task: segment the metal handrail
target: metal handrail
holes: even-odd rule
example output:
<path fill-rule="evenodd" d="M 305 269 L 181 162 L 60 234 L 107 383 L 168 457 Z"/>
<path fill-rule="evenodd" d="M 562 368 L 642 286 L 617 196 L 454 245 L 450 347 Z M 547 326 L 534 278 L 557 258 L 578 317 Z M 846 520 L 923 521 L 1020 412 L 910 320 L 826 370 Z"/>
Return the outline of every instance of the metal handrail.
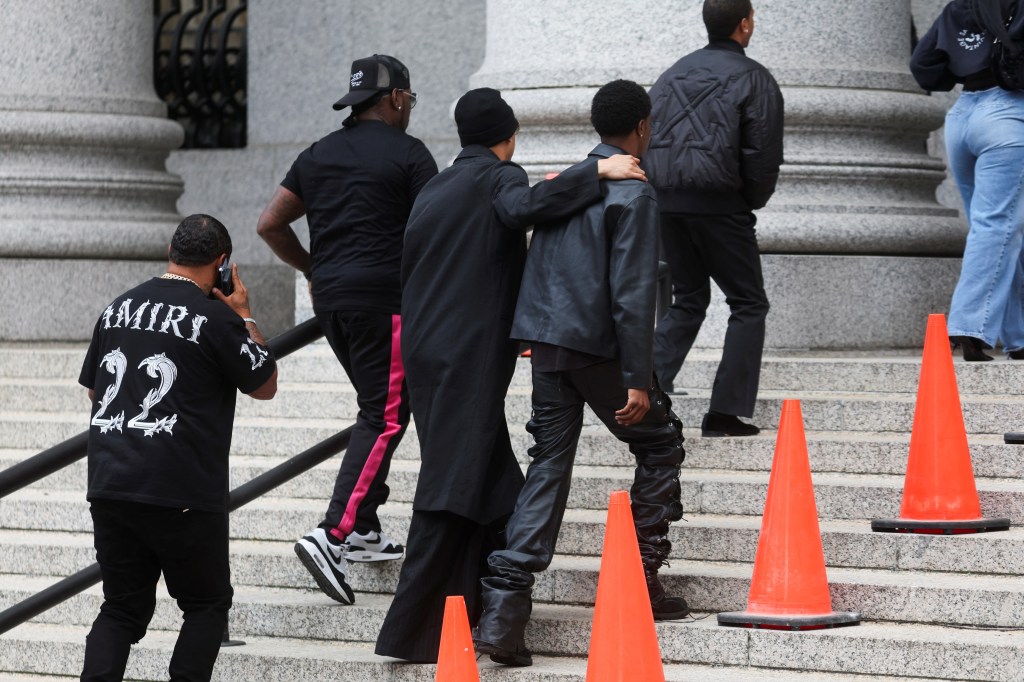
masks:
<path fill-rule="evenodd" d="M 0 499 L 53 473 L 85 457 L 88 435 L 87 430 L 63 442 L 0 472 Z M 317 340 L 324 335 L 316 319 L 310 319 L 271 339 L 268 345 L 278 360 Z"/>
<path fill-rule="evenodd" d="M 289 481 L 347 448 L 353 426 L 315 445 L 292 458 L 231 491 L 228 502 L 228 512 L 233 511 Z M 100 582 L 101 576 L 99 564 L 95 563 L 87 567 L 7 609 L 0 613 L 0 635 Z"/>
<path fill-rule="evenodd" d="M 343 430 L 236 488 L 229 493 L 227 509 L 232 512 L 305 472 L 346 449 L 350 441 L 352 426 Z M 32 596 L 0 612 L 0 635 L 102 581 L 99 563 L 94 563 Z M 0 473 L 0 496 L 21 488 L 84 457 L 88 431 L 68 440 Z M 268 343 L 277 358 L 282 358 L 315 341 L 323 335 L 315 319 L 307 321 L 276 337 Z"/>

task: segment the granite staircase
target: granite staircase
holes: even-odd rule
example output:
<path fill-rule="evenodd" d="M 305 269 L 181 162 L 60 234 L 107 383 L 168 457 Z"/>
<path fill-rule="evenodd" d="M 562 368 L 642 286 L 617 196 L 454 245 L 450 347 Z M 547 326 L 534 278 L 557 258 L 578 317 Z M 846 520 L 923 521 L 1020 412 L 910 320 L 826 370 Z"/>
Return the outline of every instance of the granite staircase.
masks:
<path fill-rule="evenodd" d="M 714 352 L 694 353 L 676 384 L 691 393 L 673 400 L 686 429 L 687 459 L 682 473 L 685 520 L 673 525 L 673 560 L 663 575 L 669 590 L 687 597 L 696 619 L 657 625 L 667 679 L 672 680 L 1024 680 L 1024 528 L 983 535 L 944 537 L 870 533 L 868 519 L 898 515 L 919 367 L 918 353 L 777 353 L 766 357 L 755 421 L 767 430 L 750 439 L 700 439 L 698 429 L 717 361 Z M 352 566 L 356 605 L 340 606 L 318 592 L 291 550 L 294 539 L 319 522 L 338 466 L 334 459 L 232 514 L 232 572 L 237 595 L 230 619 L 232 636 L 248 644 L 221 652 L 215 679 L 418 681 L 433 680 L 433 666 L 398 664 L 372 655 L 372 645 L 396 584 L 399 563 Z M 801 633 L 718 628 L 712 614 L 745 606 L 782 398 L 802 399 L 834 609 L 861 611 L 865 623 L 859 627 Z M 539 654 L 532 669 L 503 669 L 481 659 L 482 681 L 574 682 L 583 680 L 608 493 L 630 486 L 633 458 L 590 417 L 585 427 L 557 558 L 537 582 L 529 645 Z M 239 399 L 232 460 L 232 485 L 238 485 L 349 424 L 356 413 L 354 394 L 328 348 L 321 342 L 282 361 L 280 394 L 269 403 Z M 84 461 L 0 501 L 0 609 L 28 596 L 92 562 L 91 525 L 84 496 L 85 466 Z M 88 410 L 83 390 L 76 385 L 83 346 L 0 346 L 0 469 L 86 429 Z M 1024 430 L 1024 366 L 1007 361 L 966 365 L 957 359 L 957 371 L 982 507 L 986 515 L 1024 519 L 1024 448 L 1001 443 L 1004 430 Z M 0 681 L 56 680 L 78 677 L 86 633 L 102 599 L 98 586 L 0 637 Z M 137 646 L 128 668 L 131 680 L 166 680 L 166 665 L 180 619 L 174 603 L 163 592 L 149 633 Z M 393 496 L 382 512 L 388 532 L 402 539 L 407 531 L 418 465 L 415 433 L 411 430 L 396 455 L 389 482 Z M 521 427 L 529 415 L 529 366 L 522 360 L 506 408 L 519 452 L 525 453 L 529 438 Z"/>

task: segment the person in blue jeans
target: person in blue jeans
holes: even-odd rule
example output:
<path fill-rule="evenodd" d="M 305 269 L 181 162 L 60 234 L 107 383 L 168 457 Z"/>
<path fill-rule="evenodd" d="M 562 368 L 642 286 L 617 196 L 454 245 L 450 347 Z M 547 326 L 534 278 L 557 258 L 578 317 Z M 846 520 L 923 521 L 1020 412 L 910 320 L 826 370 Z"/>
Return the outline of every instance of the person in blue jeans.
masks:
<path fill-rule="evenodd" d="M 962 83 L 963 93 L 947 115 L 945 131 L 948 161 L 961 195 L 970 227 L 960 277 L 952 298 L 948 322 L 949 341 L 961 347 L 966 361 L 986 361 L 994 359 L 983 351 L 994 347 L 999 340 L 1011 359 L 1024 359 L 1024 170 L 1024 92 L 1000 88 L 990 64 L 993 43 L 1001 22 L 1016 41 L 1024 37 L 1024 0 L 952 0 L 918 44 L 911 59 L 911 71 L 922 88 L 931 91 L 948 91 Z"/>

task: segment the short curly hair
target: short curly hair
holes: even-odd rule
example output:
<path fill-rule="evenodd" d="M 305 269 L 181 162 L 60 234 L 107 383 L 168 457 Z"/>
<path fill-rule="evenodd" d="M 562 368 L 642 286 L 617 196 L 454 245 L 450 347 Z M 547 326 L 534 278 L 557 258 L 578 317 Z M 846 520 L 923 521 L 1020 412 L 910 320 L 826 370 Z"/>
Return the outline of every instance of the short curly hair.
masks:
<path fill-rule="evenodd" d="M 645 89 L 633 81 L 625 80 L 615 80 L 601 87 L 593 98 L 591 110 L 591 123 L 601 138 L 625 135 L 635 129 L 639 122 L 647 118 L 651 112 L 651 100 Z"/>
<path fill-rule="evenodd" d="M 752 9 L 751 0 L 705 0 L 703 7 L 703 19 L 710 39 L 726 39 L 733 35 L 742 20 L 750 16 Z"/>
<path fill-rule="evenodd" d="M 175 264 L 188 266 L 206 265 L 215 261 L 222 253 L 230 255 L 232 250 L 231 238 L 225 226 L 214 217 L 203 214 L 193 214 L 185 218 L 178 226 L 171 240 L 169 259 Z"/>

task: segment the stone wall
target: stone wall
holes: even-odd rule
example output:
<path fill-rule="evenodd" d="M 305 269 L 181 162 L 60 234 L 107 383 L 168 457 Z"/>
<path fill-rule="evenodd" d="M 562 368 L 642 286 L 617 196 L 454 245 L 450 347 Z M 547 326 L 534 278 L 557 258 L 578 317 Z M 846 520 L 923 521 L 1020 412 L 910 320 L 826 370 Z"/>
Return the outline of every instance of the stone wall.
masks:
<path fill-rule="evenodd" d="M 81 1 L 45 0 L 30 4 L 0 0 L 2 44 L 0 48 L 0 194 L 5 194 L 0 231 L 6 238 L 0 259 L 22 259 L 3 273 L 6 282 L 27 276 L 23 270 L 77 272 L 76 281 L 104 297 L 132 274 L 157 268 L 176 216 L 173 201 L 185 182 L 176 213 L 209 212 L 223 219 L 233 233 L 238 261 L 272 334 L 294 319 L 293 273 L 278 262 L 255 234 L 256 220 L 298 151 L 338 126 L 344 115 L 329 106 L 344 92 L 351 60 L 377 51 L 393 54 L 408 64 L 419 101 L 409 132 L 423 139 L 443 167 L 459 150 L 450 109 L 464 89 L 486 85 L 502 88 L 524 122 L 517 158 L 536 177 L 576 161 L 593 145 L 585 114 L 594 89 L 611 78 L 628 77 L 648 85 L 675 59 L 704 43 L 699 0 L 623 3 L 616 0 L 451 0 L 443 3 L 357 0 L 249 1 L 249 140 L 244 150 L 174 150 L 164 166 L 165 153 L 181 137 L 152 96 L 149 15 L 130 0 L 87 0 L 94 12 L 83 14 Z M 921 34 L 945 4 L 943 0 L 758 0 L 758 30 L 750 52 L 776 73 L 788 98 L 787 165 L 778 196 L 762 214 L 760 228 L 770 295 L 777 301 L 808 291 L 828 314 L 820 323 L 801 317 L 798 308 L 774 307 L 768 342 L 775 346 L 854 347 L 913 344 L 922 324 L 862 325 L 866 312 L 884 320 L 942 309 L 955 280 L 963 223 L 932 198 L 943 174 L 940 133 L 923 142 L 956 95 L 928 97 L 916 90 L 906 70 L 911 12 Z M 39 337 L 30 328 L 40 325 L 10 311 L 29 289 L 9 286 L 0 298 L 3 329 L 24 328 L 16 338 L 84 338 L 81 321 L 52 323 Z M 842 272 L 852 288 L 839 300 L 822 296 L 830 287 L 793 274 Z M 65 258 L 123 261 L 128 264 L 82 276 Z M 718 345 L 724 320 L 720 300 L 700 343 Z M 18 189 L 26 176 L 36 187 L 66 185 L 51 195 Z M 943 205 L 958 205 L 948 180 L 937 189 Z M 129 190 L 107 196 L 121 176 L 133 178 Z M 45 303 L 58 307 L 70 291 L 56 289 Z M 71 181 L 77 168 L 90 178 L 84 186 Z M 67 188 L 97 185 L 76 195 Z"/>

